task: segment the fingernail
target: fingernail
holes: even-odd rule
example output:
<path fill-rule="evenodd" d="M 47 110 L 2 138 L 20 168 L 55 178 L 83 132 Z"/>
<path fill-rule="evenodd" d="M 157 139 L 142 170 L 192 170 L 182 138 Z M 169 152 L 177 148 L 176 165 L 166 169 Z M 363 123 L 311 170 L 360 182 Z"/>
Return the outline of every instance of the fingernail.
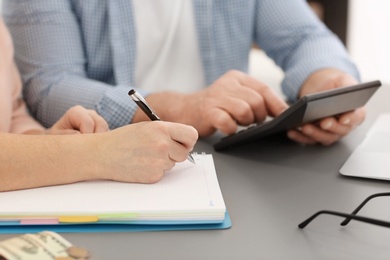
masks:
<path fill-rule="evenodd" d="M 294 132 L 288 132 L 287 135 L 290 139 L 294 139 L 296 135 L 295 134 Z"/>
<path fill-rule="evenodd" d="M 351 120 L 349 119 L 351 118 L 346 118 L 342 120 L 341 123 L 345 125 L 349 124 Z"/>
<path fill-rule="evenodd" d="M 307 128 L 303 128 L 303 132 L 306 134 L 310 134 L 309 135 L 313 133 L 313 129 L 310 127 L 305 127 Z"/>
<path fill-rule="evenodd" d="M 326 129 L 330 129 L 333 125 L 333 123 L 331 122 L 325 122 L 327 123 L 323 124 L 322 128 L 326 130 Z"/>

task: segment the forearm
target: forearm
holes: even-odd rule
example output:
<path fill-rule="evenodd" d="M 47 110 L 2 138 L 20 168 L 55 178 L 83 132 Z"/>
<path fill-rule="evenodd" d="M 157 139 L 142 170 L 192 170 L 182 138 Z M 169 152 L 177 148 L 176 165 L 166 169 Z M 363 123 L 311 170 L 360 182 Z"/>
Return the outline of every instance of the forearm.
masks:
<path fill-rule="evenodd" d="M 73 1 L 63 0 L 52 1 L 48 0 L 21 2 L 9 0 L 4 2 L 3 14 L 15 42 L 16 61 L 21 72 L 25 87 L 24 96 L 32 114 L 46 127 L 51 127 L 71 106 L 80 105 L 86 108 L 95 110 L 106 119 L 111 129 L 127 124 L 131 121 L 137 107 L 129 98 L 127 94 L 131 87 L 126 85 L 128 81 L 121 85 L 117 83 L 115 72 L 110 66 L 112 59 L 110 51 L 101 51 L 92 54 L 88 52 L 83 34 L 82 27 L 76 13 Z M 98 56 L 100 60 L 105 60 L 104 64 L 96 65 L 91 56 Z"/>
<path fill-rule="evenodd" d="M 291 101 L 299 98 L 301 90 L 305 82 L 312 81 L 308 79 L 319 71 L 332 70 L 338 73 L 343 73 L 351 75 L 357 80 L 359 80 L 360 76 L 357 68 L 348 55 L 346 51 L 336 39 L 328 38 L 330 39 L 318 39 L 316 44 L 311 43 L 303 44 L 296 51 L 287 64 L 285 72 L 285 78 L 282 83 L 282 88 Z"/>
<path fill-rule="evenodd" d="M 345 48 L 339 40 L 318 20 L 305 2 L 298 0 L 293 0 L 289 1 L 264 1 L 263 5 L 259 6 L 258 13 L 259 13 L 255 30 L 259 32 L 255 37 L 256 41 L 276 63 L 279 66 L 285 71 L 285 78 L 282 83 L 283 91 L 292 102 L 299 96 L 299 91 L 305 80 L 316 71 L 331 68 L 343 71 L 359 79 L 359 74 L 355 65 L 351 60 Z M 284 17 L 281 21 L 280 17 Z"/>
<path fill-rule="evenodd" d="M 35 117 L 46 127 L 50 127 L 56 122 L 73 106 L 80 105 L 87 109 L 94 110 L 106 120 L 111 130 L 130 123 L 138 107 L 136 105 L 127 94 L 131 87 L 121 85 L 117 86 L 113 86 L 78 75 L 70 74 L 66 80 L 52 80 L 60 76 L 54 72 L 50 71 L 42 72 L 37 71 L 38 74 L 42 73 L 49 76 L 42 78 L 37 77 L 30 82 L 32 83 L 26 85 L 25 98 Z"/>
<path fill-rule="evenodd" d="M 2 147 L 0 154 L 0 191 L 14 190 L 54 185 L 71 183 L 98 178 L 96 175 L 95 165 L 89 151 L 94 151 L 93 143 L 91 140 L 92 135 L 48 136 L 30 136 L 10 134 L 0 134 L 0 147 Z"/>

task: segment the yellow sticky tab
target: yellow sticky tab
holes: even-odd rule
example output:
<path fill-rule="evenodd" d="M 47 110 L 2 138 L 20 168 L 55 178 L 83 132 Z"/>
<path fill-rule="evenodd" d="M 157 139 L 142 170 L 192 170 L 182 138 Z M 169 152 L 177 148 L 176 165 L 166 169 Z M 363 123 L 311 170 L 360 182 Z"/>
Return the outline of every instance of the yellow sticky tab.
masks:
<path fill-rule="evenodd" d="M 100 219 L 96 216 L 62 216 L 58 219 L 60 223 L 83 223 L 96 222 Z"/>

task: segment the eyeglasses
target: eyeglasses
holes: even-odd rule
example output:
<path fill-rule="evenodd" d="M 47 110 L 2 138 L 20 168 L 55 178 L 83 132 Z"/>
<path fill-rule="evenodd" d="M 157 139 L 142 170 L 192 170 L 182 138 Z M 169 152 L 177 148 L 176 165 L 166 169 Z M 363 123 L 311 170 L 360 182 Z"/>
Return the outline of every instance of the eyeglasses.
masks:
<path fill-rule="evenodd" d="M 390 222 L 359 216 L 355 215 L 362 209 L 362 207 L 372 199 L 378 197 L 386 196 L 390 196 L 390 193 L 377 193 L 368 197 L 350 214 L 343 213 L 334 211 L 323 210 L 319 211 L 298 225 L 298 227 L 302 229 L 304 228 L 313 220 L 318 216 L 322 214 L 326 214 L 330 215 L 339 216 L 345 218 L 345 220 L 339 224 L 342 226 L 346 225 L 352 220 L 360 221 L 363 222 L 376 225 L 387 227 L 390 227 Z"/>

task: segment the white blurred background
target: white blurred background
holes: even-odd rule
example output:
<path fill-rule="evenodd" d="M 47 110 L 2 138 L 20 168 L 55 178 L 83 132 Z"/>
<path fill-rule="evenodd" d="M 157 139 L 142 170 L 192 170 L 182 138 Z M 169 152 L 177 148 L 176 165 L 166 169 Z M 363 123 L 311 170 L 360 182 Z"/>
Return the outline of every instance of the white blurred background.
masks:
<path fill-rule="evenodd" d="M 380 79 L 384 83 L 390 84 L 390 0 L 349 0 L 350 6 L 348 20 L 349 25 L 348 32 L 348 42 L 347 46 L 349 51 L 361 70 L 363 80 Z"/>
<path fill-rule="evenodd" d="M 390 0 L 349 0 L 347 35 L 347 48 L 353 59 L 359 67 L 363 81 L 375 80 L 379 79 L 385 84 L 390 84 Z M 279 86 L 283 76 L 283 72 L 274 65 L 273 61 L 268 59 L 261 50 L 253 50 L 251 56 L 250 73 L 257 78 L 262 80 L 279 91 Z M 264 61 L 268 65 L 264 70 Z M 262 68 L 261 70 L 255 68 Z"/>

